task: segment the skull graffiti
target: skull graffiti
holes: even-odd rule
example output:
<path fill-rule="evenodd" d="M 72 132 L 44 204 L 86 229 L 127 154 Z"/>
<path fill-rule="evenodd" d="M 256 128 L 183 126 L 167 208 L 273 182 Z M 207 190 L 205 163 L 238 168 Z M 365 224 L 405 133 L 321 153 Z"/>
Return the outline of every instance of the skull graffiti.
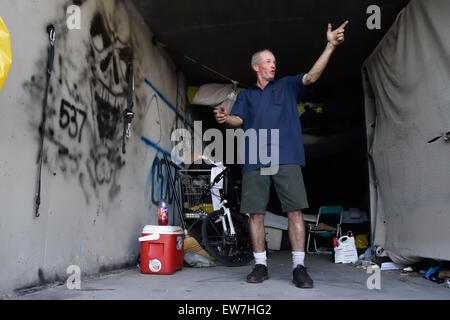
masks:
<path fill-rule="evenodd" d="M 98 133 L 101 140 L 115 140 L 120 139 L 120 124 L 122 113 L 121 111 L 125 108 L 128 84 L 126 74 L 127 64 L 133 60 L 133 52 L 131 44 L 131 40 L 129 18 L 127 12 L 120 7 L 124 3 L 115 1 L 115 4 L 111 3 L 110 6 L 106 6 L 95 14 L 90 26 L 90 42 L 92 63 L 91 68 L 92 77 L 91 82 L 93 102 L 98 129 Z"/>
<path fill-rule="evenodd" d="M 90 55 L 92 111 L 92 117 L 95 122 L 97 138 L 92 141 L 93 148 L 87 163 L 88 170 L 93 186 L 109 185 L 109 197 L 113 197 L 120 189 L 117 180 L 117 173 L 123 165 L 120 152 L 120 142 L 122 138 L 123 112 L 126 107 L 128 86 L 127 73 L 127 66 L 133 59 L 132 41 L 130 23 L 128 12 L 124 7 L 123 1 L 118 0 L 105 2 L 94 15 L 90 27 Z"/>

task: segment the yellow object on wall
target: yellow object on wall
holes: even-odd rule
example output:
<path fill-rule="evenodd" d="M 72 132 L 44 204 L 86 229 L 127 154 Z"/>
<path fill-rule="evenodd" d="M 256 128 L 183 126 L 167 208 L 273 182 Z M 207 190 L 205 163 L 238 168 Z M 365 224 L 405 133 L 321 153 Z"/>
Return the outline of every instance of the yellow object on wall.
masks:
<path fill-rule="evenodd" d="M 187 95 L 189 103 L 191 103 L 193 100 L 195 96 L 199 89 L 199 87 L 188 86 L 187 91 Z"/>
<path fill-rule="evenodd" d="M 0 16 L 0 91 L 1 91 L 8 74 L 12 62 L 11 47 L 10 36 L 5 24 L 4 23 L 2 18 Z"/>
<path fill-rule="evenodd" d="M 11 41 L 8 30 L 1 16 L 0 18 L 0 91 L 1 91 L 5 82 L 7 75 L 8 77 L 9 68 L 12 62 L 11 49 Z"/>

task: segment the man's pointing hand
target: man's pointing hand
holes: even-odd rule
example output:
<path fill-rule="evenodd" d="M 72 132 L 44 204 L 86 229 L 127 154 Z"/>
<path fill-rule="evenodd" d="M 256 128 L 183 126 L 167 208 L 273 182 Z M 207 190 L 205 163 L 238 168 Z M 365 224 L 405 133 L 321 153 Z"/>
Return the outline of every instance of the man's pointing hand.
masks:
<path fill-rule="evenodd" d="M 332 32 L 332 28 L 331 24 L 328 24 L 327 37 L 328 42 L 335 46 L 337 46 L 344 42 L 344 35 L 345 29 L 344 29 L 349 22 L 347 19 L 340 27 L 333 31 Z"/>

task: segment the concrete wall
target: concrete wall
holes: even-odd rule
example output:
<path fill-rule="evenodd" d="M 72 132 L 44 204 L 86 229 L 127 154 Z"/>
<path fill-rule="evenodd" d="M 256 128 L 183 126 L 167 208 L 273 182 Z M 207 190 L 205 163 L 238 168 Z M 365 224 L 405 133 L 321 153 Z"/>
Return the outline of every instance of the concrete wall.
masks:
<path fill-rule="evenodd" d="M 65 272 L 69 265 L 79 265 L 84 276 L 115 268 L 135 264 L 139 249 L 138 237 L 144 225 L 156 223 L 156 204 L 162 192 L 167 194 L 167 171 L 161 160 L 162 152 L 171 150 L 170 134 L 176 126 L 191 129 L 192 120 L 185 103 L 184 79 L 164 52 L 150 43 L 152 35 L 129 2 L 118 0 L 87 0 L 83 1 L 43 0 L 29 1 L 1 0 L 0 13 L 10 32 L 12 40 L 13 62 L 8 78 L 0 95 L 0 265 L 0 296 L 13 294 L 17 290 L 55 281 L 65 281 L 69 275 Z M 45 30 L 48 24 L 54 24 L 57 30 L 56 52 L 49 93 L 43 155 L 40 217 L 35 217 L 34 206 L 39 147 L 39 127 L 42 121 L 43 101 L 49 40 Z M 122 113 L 126 105 L 126 62 L 133 60 L 135 69 L 135 115 L 132 135 L 128 142 L 126 155 L 121 153 Z M 66 8 L 75 3 L 81 6 L 81 30 L 68 30 L 66 23 Z M 179 116 L 174 112 L 178 105 Z"/>

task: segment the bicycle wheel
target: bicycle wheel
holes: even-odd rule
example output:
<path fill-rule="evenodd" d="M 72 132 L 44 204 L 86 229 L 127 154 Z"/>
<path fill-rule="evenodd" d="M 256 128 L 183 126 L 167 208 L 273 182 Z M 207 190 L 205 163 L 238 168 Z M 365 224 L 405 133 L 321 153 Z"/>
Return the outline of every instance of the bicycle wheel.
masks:
<path fill-rule="evenodd" d="M 202 224 L 202 241 L 208 253 L 218 261 L 227 266 L 234 267 L 247 265 L 249 262 L 253 260 L 253 251 L 251 245 L 248 221 L 247 222 L 246 216 L 232 212 L 231 215 L 236 234 L 233 236 L 230 235 L 230 230 L 223 230 L 222 218 L 225 218 L 222 209 L 211 213 L 205 218 Z"/>

